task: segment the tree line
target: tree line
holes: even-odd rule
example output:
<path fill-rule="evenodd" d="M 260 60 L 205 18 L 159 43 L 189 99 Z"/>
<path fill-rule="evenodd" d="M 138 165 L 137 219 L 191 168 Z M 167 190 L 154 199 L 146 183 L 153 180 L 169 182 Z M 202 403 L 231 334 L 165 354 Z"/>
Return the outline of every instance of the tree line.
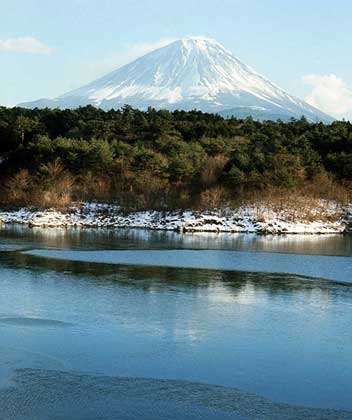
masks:
<path fill-rule="evenodd" d="M 0 201 L 3 207 L 29 205 L 41 207 L 69 205 L 72 201 L 86 200 L 116 201 L 128 208 L 150 208 L 213 207 L 260 197 L 269 192 L 290 195 L 293 191 L 325 198 L 350 199 L 352 179 L 352 124 L 346 121 L 337 121 L 329 125 L 321 123 L 310 123 L 304 118 L 287 122 L 229 118 L 225 119 L 218 115 L 193 111 L 139 110 L 126 106 L 119 110 L 104 111 L 91 105 L 73 110 L 8 108 L 0 107 L 0 172 L 1 182 Z"/>

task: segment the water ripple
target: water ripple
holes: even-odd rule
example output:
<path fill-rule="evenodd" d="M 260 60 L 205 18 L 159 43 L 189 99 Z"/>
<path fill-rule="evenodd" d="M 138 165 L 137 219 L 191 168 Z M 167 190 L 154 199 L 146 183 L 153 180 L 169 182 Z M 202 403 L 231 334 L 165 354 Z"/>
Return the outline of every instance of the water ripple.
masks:
<path fill-rule="evenodd" d="M 159 419 L 191 420 L 195 419 L 272 420 L 298 420 L 302 419 L 319 420 L 347 420 L 352 418 L 352 412 L 304 407 L 275 402 L 238 389 L 176 380 L 164 380 L 128 377 L 126 378 L 70 372 L 53 371 L 33 369 L 19 369 L 16 373 L 11 387 L 0 390 L 0 410 L 3 420 L 32 420 L 46 420 L 49 412 L 52 419 L 79 420 L 102 419 L 106 420 Z"/>

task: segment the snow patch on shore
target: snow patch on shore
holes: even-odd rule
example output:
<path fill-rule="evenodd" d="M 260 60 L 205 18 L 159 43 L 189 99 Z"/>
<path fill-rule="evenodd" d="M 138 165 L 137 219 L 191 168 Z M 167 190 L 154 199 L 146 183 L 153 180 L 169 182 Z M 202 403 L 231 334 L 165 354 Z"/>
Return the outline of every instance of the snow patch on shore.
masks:
<path fill-rule="evenodd" d="M 26 225 L 32 227 L 57 227 L 108 228 L 112 229 L 125 228 L 141 228 L 145 229 L 187 232 L 208 232 L 282 234 L 320 234 L 343 233 L 352 228 L 352 209 L 339 209 L 334 202 L 321 202 L 322 206 L 317 210 L 313 221 L 307 220 L 302 212 L 298 215 L 285 211 L 279 211 L 262 206 L 246 206 L 235 210 L 229 209 L 215 209 L 211 211 L 170 211 L 166 212 L 154 211 L 141 211 L 124 214 L 119 206 L 115 205 L 98 203 L 84 203 L 71 208 L 66 212 L 62 212 L 51 209 L 40 211 L 23 208 L 19 210 L 10 212 L 0 212 L 0 223 Z M 324 209 L 323 215 L 321 209 Z"/>

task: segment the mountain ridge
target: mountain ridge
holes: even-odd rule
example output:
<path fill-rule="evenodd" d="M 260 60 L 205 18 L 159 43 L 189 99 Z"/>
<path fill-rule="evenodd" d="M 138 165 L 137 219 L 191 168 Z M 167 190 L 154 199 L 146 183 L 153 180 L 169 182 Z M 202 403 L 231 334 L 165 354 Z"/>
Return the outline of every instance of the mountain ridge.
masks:
<path fill-rule="evenodd" d="M 155 50 L 127 64 L 88 84 L 52 99 L 44 99 L 20 104 L 20 106 L 31 108 L 74 108 L 90 104 L 104 109 L 119 108 L 127 104 L 140 109 L 151 107 L 170 110 L 181 109 L 187 110 L 196 109 L 206 112 L 218 113 L 224 116 L 259 116 L 258 119 L 280 119 L 300 118 L 304 116 L 310 121 L 332 122 L 333 118 L 313 107 L 302 100 L 289 94 L 240 60 L 218 42 L 209 38 L 191 37 L 178 40 Z"/>

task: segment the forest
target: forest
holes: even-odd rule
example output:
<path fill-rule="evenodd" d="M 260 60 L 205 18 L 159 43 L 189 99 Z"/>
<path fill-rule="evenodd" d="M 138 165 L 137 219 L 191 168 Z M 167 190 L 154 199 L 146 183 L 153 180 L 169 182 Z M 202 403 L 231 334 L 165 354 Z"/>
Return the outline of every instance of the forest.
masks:
<path fill-rule="evenodd" d="M 73 110 L 8 108 L 0 106 L 0 203 L 3 209 L 24 206 L 63 208 L 80 201 L 116 202 L 126 209 L 212 208 L 259 200 L 265 197 L 291 199 L 296 195 L 346 202 L 351 199 L 352 173 L 352 124 L 346 121 L 337 121 L 329 125 L 321 123 L 310 123 L 304 118 L 287 122 L 277 121 L 258 122 L 249 117 L 243 120 L 195 111 L 138 110 L 126 105 L 122 109 L 106 111 L 90 106 L 83 107 Z"/>

